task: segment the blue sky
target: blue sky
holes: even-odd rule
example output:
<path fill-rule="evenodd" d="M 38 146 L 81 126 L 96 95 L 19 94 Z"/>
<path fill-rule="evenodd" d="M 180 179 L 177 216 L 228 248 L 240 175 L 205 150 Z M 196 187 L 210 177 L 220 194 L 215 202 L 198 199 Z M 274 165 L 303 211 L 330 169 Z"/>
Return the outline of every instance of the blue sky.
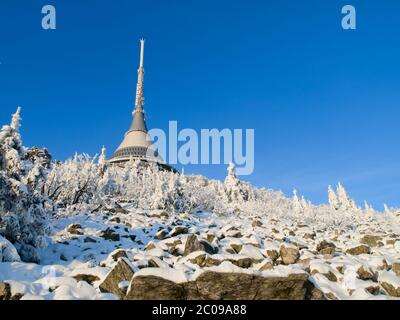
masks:
<path fill-rule="evenodd" d="M 169 120 L 177 120 L 180 128 L 255 128 L 255 172 L 246 179 L 258 186 L 264 186 L 291 194 L 293 187 L 315 203 L 326 202 L 326 187 L 340 180 L 360 205 L 366 199 L 380 209 L 384 203 L 400 207 L 399 119 L 400 83 L 400 2 L 392 0 L 342 1 L 294 0 L 264 1 L 173 1 L 92 0 L 72 1 L 2 0 L 0 4 L 0 123 L 7 123 L 18 104 L 23 107 L 23 136 L 25 145 L 47 146 L 56 159 L 65 159 L 77 152 L 98 153 L 104 143 L 110 155 L 118 145 L 129 124 L 134 100 L 138 61 L 139 38 L 146 37 L 145 88 L 148 127 L 167 129 Z M 41 27 L 41 7 L 46 4 L 56 5 L 57 13 L 57 31 L 44 31 Z M 357 10 L 357 31 L 344 31 L 341 27 L 341 6 L 351 3 Z M 226 166 L 194 166 L 185 168 L 185 173 L 199 173 L 221 180 L 225 175 Z"/>

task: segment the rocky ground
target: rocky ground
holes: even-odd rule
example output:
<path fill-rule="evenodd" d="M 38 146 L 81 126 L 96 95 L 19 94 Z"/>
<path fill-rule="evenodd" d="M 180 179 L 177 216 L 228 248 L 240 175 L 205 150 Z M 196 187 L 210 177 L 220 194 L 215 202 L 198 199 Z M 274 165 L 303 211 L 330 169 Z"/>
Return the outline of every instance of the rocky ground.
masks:
<path fill-rule="evenodd" d="M 0 263 L 0 299 L 228 299 L 400 299 L 400 216 L 394 216 L 390 219 L 379 215 L 369 217 L 351 227 L 342 227 L 324 223 L 309 225 L 300 219 L 265 216 L 218 215 L 205 212 L 178 215 L 160 211 L 143 212 L 132 208 L 128 204 L 109 208 L 99 208 L 89 213 L 73 207 L 59 212 L 53 219 L 54 230 L 53 244 L 41 252 L 41 265 L 16 262 Z"/>

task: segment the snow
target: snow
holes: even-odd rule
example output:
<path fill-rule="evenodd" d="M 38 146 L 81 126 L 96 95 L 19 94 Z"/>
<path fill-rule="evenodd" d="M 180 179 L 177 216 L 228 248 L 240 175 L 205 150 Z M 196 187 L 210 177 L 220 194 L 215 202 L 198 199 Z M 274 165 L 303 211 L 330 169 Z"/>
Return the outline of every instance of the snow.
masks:
<path fill-rule="evenodd" d="M 400 241 L 396 241 L 394 244 L 394 248 L 399 252 L 400 252 Z"/>
<path fill-rule="evenodd" d="M 394 272 L 390 271 L 384 271 L 380 273 L 379 274 L 379 282 L 385 282 L 391 285 L 396 288 L 400 288 L 400 277 L 396 276 Z"/>
<path fill-rule="evenodd" d="M 264 258 L 265 257 L 261 254 L 260 250 L 252 245 L 243 245 L 243 246 L 240 252 L 240 255 L 246 256 L 252 258 L 256 260 L 263 260 Z"/>
<path fill-rule="evenodd" d="M 13 262 L 20 261 L 20 257 L 16 249 L 8 240 L 4 238 L 0 235 L 0 262 Z"/>
<path fill-rule="evenodd" d="M 183 283 L 188 281 L 188 278 L 184 272 L 182 271 L 170 268 L 145 268 L 135 273 L 134 278 L 141 276 L 154 276 L 158 277 L 177 283 Z"/>
<path fill-rule="evenodd" d="M 206 271 L 210 271 L 222 273 L 241 273 L 252 274 L 255 273 L 250 270 L 245 269 L 238 267 L 230 262 L 231 261 L 224 261 L 218 266 L 210 267 L 203 269 Z"/>

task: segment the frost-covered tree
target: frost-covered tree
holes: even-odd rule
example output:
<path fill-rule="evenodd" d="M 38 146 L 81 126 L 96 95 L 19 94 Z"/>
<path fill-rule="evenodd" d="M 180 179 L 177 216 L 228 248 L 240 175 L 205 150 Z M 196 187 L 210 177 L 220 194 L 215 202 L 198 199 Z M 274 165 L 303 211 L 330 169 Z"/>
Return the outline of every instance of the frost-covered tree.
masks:
<path fill-rule="evenodd" d="M 340 208 L 340 209 L 347 210 L 357 210 L 357 207 L 354 201 L 348 195 L 345 189 L 341 184 L 339 181 L 337 188 L 337 194 L 338 204 Z"/>
<path fill-rule="evenodd" d="M 338 199 L 336 194 L 331 185 L 329 185 L 328 188 L 328 197 L 330 208 L 333 210 L 337 210 L 339 208 Z"/>
<path fill-rule="evenodd" d="M 47 214 L 42 206 L 43 198 L 35 191 L 40 179 L 43 175 L 42 168 L 42 164 L 32 162 L 29 158 L 27 150 L 23 147 L 19 130 L 21 121 L 20 114 L 20 108 L 18 108 L 16 113 L 12 117 L 11 124 L 3 126 L 0 132 L 0 227 L 3 235 L 16 246 L 22 259 L 26 261 L 38 262 L 39 260 L 37 249 L 46 246 L 47 242 L 47 237 L 51 230 L 50 226 L 47 221 Z"/>
<path fill-rule="evenodd" d="M 100 175 L 103 175 L 105 171 L 107 163 L 106 154 L 106 149 L 103 145 L 100 156 L 99 157 L 98 162 L 100 173 Z"/>
<path fill-rule="evenodd" d="M 297 194 L 297 190 L 295 190 L 297 189 L 293 190 L 293 199 L 292 197 L 293 204 L 293 208 L 295 212 L 298 212 L 302 210 L 302 207 L 299 199 Z"/>

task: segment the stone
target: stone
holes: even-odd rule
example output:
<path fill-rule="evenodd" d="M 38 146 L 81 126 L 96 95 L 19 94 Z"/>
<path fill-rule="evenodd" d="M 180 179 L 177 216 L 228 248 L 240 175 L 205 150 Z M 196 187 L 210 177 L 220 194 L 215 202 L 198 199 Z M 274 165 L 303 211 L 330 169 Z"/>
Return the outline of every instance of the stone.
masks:
<path fill-rule="evenodd" d="M 396 262 L 392 264 L 391 270 L 399 277 L 400 277 L 400 262 Z"/>
<path fill-rule="evenodd" d="M 208 242 L 212 243 L 216 237 L 215 235 L 211 234 L 207 234 L 206 238 Z"/>
<path fill-rule="evenodd" d="M 327 292 L 329 293 L 326 293 L 326 297 L 330 300 L 339 300 L 336 296 L 336 295 L 331 292 Z"/>
<path fill-rule="evenodd" d="M 113 222 L 114 222 L 119 224 L 121 221 L 122 220 L 118 217 L 114 217 L 112 218 L 108 221 Z"/>
<path fill-rule="evenodd" d="M 147 244 L 147 245 L 144 249 L 145 251 L 149 251 L 156 248 L 156 247 L 155 243 L 151 242 Z"/>
<path fill-rule="evenodd" d="M 190 262 L 199 266 L 202 267 L 205 265 L 205 261 L 207 256 L 206 254 L 199 254 L 199 255 L 192 259 L 189 259 L 189 263 Z"/>
<path fill-rule="evenodd" d="M 280 246 L 280 256 L 282 260 L 283 264 L 288 265 L 296 263 L 299 259 L 300 255 L 299 250 L 297 247 L 291 246 L 284 244 Z"/>
<path fill-rule="evenodd" d="M 373 235 L 365 235 L 360 241 L 360 243 L 365 244 L 372 248 L 377 247 L 383 246 L 382 237 Z"/>
<path fill-rule="evenodd" d="M 382 281 L 380 284 L 390 296 L 396 297 L 400 297 L 400 287 L 394 287 L 393 284 L 392 284 Z"/>
<path fill-rule="evenodd" d="M 266 262 L 265 261 L 259 269 L 257 270 L 261 272 L 264 271 L 265 271 L 273 269 L 273 263 L 271 261 L 267 261 Z"/>
<path fill-rule="evenodd" d="M 177 226 L 171 231 L 170 236 L 173 237 L 183 234 L 187 234 L 188 232 L 188 228 L 186 227 L 181 226 Z"/>
<path fill-rule="evenodd" d="M 134 271 L 132 267 L 129 262 L 124 258 L 120 258 L 114 268 L 109 272 L 104 281 L 100 284 L 99 288 L 101 292 L 111 293 L 117 296 L 122 300 L 125 296 L 125 292 L 119 287 L 119 283 L 123 281 L 131 281 L 134 275 Z"/>
<path fill-rule="evenodd" d="M 94 283 L 92 282 L 99 281 L 100 279 L 100 278 L 94 275 L 84 274 L 79 274 L 72 277 L 79 282 L 80 281 L 84 281 L 91 285 Z"/>
<path fill-rule="evenodd" d="M 11 300 L 11 288 L 9 284 L 8 283 L 0 282 L 0 301 L 3 300 Z"/>
<path fill-rule="evenodd" d="M 267 255 L 272 261 L 276 261 L 279 257 L 279 252 L 277 250 L 271 249 L 267 249 L 266 251 Z"/>
<path fill-rule="evenodd" d="M 102 231 L 101 236 L 103 239 L 113 241 L 120 241 L 120 236 L 119 234 L 115 232 L 116 231 L 110 228 L 105 229 L 107 230 Z"/>
<path fill-rule="evenodd" d="M 223 262 L 220 260 L 218 260 L 211 257 L 207 257 L 204 263 L 206 267 L 208 267 L 217 266 L 221 264 Z"/>
<path fill-rule="evenodd" d="M 304 239 L 307 239 L 314 240 L 316 236 L 315 232 L 311 233 L 305 233 L 303 236 Z"/>
<path fill-rule="evenodd" d="M 264 224 L 259 220 L 254 220 L 252 223 L 252 227 L 260 227 Z"/>
<path fill-rule="evenodd" d="M 229 230 L 226 234 L 227 237 L 237 238 L 241 238 L 242 237 L 242 233 L 240 231 L 234 230 Z"/>
<path fill-rule="evenodd" d="M 196 235 L 192 234 L 187 238 L 185 245 L 184 252 L 184 256 L 186 256 L 193 252 L 199 251 L 203 251 L 210 254 L 214 254 L 217 252 L 216 251 L 212 245 L 211 245 L 206 241 L 199 241 Z"/>
<path fill-rule="evenodd" d="M 125 300 L 184 300 L 186 297 L 184 286 L 162 278 L 155 276 L 139 276 L 133 278 L 130 284 L 130 289 L 126 296 Z"/>
<path fill-rule="evenodd" d="M 286 277 L 261 277 L 250 274 L 236 273 L 221 273 L 210 271 L 205 271 L 194 281 L 179 284 L 156 276 L 143 276 L 133 277 L 130 285 L 130 289 L 125 298 L 127 300 L 272 300 L 294 300 L 317 299 L 324 299 L 324 295 L 308 281 L 308 275 L 304 273 L 298 274 L 293 274 Z"/>
<path fill-rule="evenodd" d="M 227 260 L 225 261 L 229 261 L 233 264 L 241 268 L 247 269 L 251 267 L 252 267 L 253 263 L 253 259 L 249 258 L 239 258 L 241 259 L 231 260 Z M 261 261 L 256 261 L 259 262 Z"/>
<path fill-rule="evenodd" d="M 107 212 L 111 213 L 115 213 L 128 214 L 129 212 L 129 211 L 120 207 L 115 207 L 117 208 L 109 208 L 103 209 Z"/>
<path fill-rule="evenodd" d="M 270 300 L 274 299 L 295 300 L 301 300 L 306 299 L 307 293 L 307 284 L 308 278 L 307 274 L 297 274 L 286 277 L 261 277 L 248 274 L 234 273 L 218 273 L 210 271 L 206 271 L 196 279 L 197 297 L 208 300 Z"/>
<path fill-rule="evenodd" d="M 369 246 L 365 245 L 360 245 L 355 247 L 354 247 L 347 250 L 346 253 L 353 255 L 370 254 L 371 251 Z"/>
<path fill-rule="evenodd" d="M 230 246 L 234 251 L 235 253 L 239 253 L 242 249 L 243 245 L 239 244 L 230 244 Z"/>
<path fill-rule="evenodd" d="M 372 294 L 373 295 L 379 295 L 381 290 L 380 291 L 380 287 L 378 286 L 370 286 L 364 289 L 368 290 L 366 291 Z"/>
<path fill-rule="evenodd" d="M 165 230 L 160 230 L 160 231 L 156 233 L 155 238 L 155 239 L 159 240 L 163 240 L 167 238 L 168 234 L 169 233 Z"/>
<path fill-rule="evenodd" d="M 112 255 L 111 256 L 114 261 L 118 261 L 119 258 L 127 258 L 128 260 L 128 256 L 125 250 L 117 250 L 116 252 L 112 253 Z"/>
<path fill-rule="evenodd" d="M 84 243 L 95 243 L 98 242 L 94 239 L 90 237 L 87 237 L 83 239 Z"/>
<path fill-rule="evenodd" d="M 82 235 L 83 233 L 81 229 L 82 229 L 81 225 L 79 224 L 72 224 L 68 226 L 67 231 L 68 232 L 72 234 L 78 235 Z"/>
<path fill-rule="evenodd" d="M 335 274 L 331 271 L 330 271 L 326 273 L 321 273 L 317 270 L 311 270 L 311 274 L 314 275 L 318 273 L 319 273 L 326 277 L 329 281 L 336 282 L 337 282 L 338 279 L 337 278 Z"/>
<path fill-rule="evenodd" d="M 363 266 L 361 266 L 357 271 L 358 278 L 365 281 L 370 280 L 376 279 L 376 278 L 373 272 L 369 269 Z"/>
<path fill-rule="evenodd" d="M 335 252 L 336 247 L 335 244 L 332 243 L 325 240 L 322 240 L 317 246 L 317 251 L 321 254 L 334 254 Z"/>
<path fill-rule="evenodd" d="M 331 256 L 335 254 L 335 248 L 333 247 L 330 247 L 322 249 L 319 253 L 323 255 L 329 255 Z"/>
<path fill-rule="evenodd" d="M 255 275 L 236 273 L 219 273 L 210 271 L 206 271 L 199 276 L 196 280 L 197 293 L 201 300 L 253 300 L 257 293 L 259 287 L 259 283 L 255 281 Z M 193 298 L 189 296 L 190 301 Z"/>

